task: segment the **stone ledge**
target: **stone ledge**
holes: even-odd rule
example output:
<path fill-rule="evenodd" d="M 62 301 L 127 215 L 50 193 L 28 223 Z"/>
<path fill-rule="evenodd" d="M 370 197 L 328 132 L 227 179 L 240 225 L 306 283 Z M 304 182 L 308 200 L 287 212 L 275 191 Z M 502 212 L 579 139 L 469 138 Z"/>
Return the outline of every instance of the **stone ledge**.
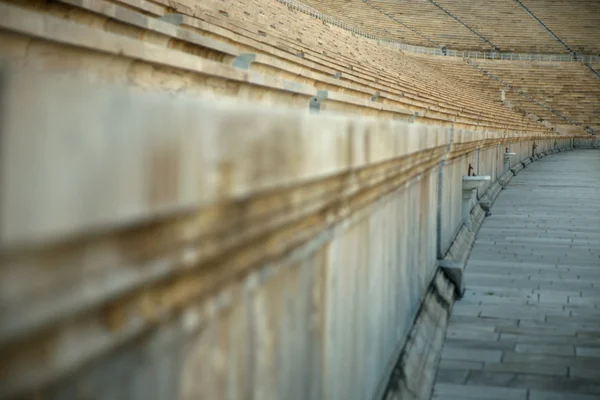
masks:
<path fill-rule="evenodd" d="M 430 398 L 435 380 L 436 372 L 444 343 L 445 333 L 449 320 L 451 308 L 454 298 L 454 286 L 446 277 L 442 271 L 438 271 L 433 279 L 416 318 L 408 338 L 407 343 L 402 352 L 388 384 L 385 394 L 382 398 L 388 400 L 421 400 Z"/>
<path fill-rule="evenodd" d="M 499 177 L 497 182 L 501 185 L 502 190 L 504 190 L 514 175 L 514 173 L 509 169 L 507 169 L 507 171 Z"/>
<path fill-rule="evenodd" d="M 486 216 L 491 216 L 490 209 L 493 204 L 498 196 L 500 192 L 504 187 L 503 183 L 499 179 L 491 185 L 485 193 L 479 200 L 479 204 L 484 211 L 486 212 Z"/>
<path fill-rule="evenodd" d="M 513 174 L 513 176 L 516 176 L 518 172 L 522 170 L 524 167 L 525 166 L 521 163 L 517 163 L 517 164 L 511 167 L 510 170 Z"/>
<path fill-rule="evenodd" d="M 461 227 L 446 254 L 443 260 L 467 260 L 469 255 L 477 234 L 482 224 L 485 217 L 485 212 L 478 203 L 471 213 L 471 225 L 472 229 L 470 230 L 464 225 Z"/>

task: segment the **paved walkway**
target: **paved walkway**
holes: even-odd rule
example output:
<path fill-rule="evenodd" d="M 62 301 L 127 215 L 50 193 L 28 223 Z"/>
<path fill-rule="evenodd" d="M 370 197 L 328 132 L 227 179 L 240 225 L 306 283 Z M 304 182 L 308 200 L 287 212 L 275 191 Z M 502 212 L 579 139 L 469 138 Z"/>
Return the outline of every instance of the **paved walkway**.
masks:
<path fill-rule="evenodd" d="M 463 400 L 467 399 L 600 400 L 600 150 L 577 150 L 550 156 L 531 164 L 519 173 L 500 195 L 492 210 L 493 215 L 486 220 L 479 234 L 466 270 L 466 295 L 454 307 L 438 372 L 433 399 Z"/>

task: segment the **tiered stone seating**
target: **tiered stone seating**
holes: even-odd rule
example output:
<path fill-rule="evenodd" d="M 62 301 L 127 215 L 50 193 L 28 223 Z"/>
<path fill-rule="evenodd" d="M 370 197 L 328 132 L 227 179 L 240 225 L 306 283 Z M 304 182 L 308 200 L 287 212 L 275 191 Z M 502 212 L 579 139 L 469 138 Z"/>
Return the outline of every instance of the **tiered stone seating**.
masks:
<path fill-rule="evenodd" d="M 324 13 L 335 17 L 341 21 L 358 27 L 378 36 L 409 44 L 430 47 L 446 45 L 449 49 L 490 51 L 494 48 L 453 18 L 428 1 L 418 1 L 404 0 L 399 1 L 371 0 L 367 2 L 390 16 L 375 11 L 361 0 L 332 0 L 328 1 L 306 0 L 303 2 Z M 565 47 L 557 41 L 521 7 L 513 0 L 499 0 L 492 2 L 481 0 L 468 1 L 438 0 L 436 3 L 505 52 L 538 53 L 568 53 Z M 522 2 L 559 37 L 577 52 L 588 54 L 599 54 L 600 34 L 597 27 L 600 23 L 600 3 L 592 1 L 582 0 L 541 1 L 526 0 Z M 394 17 L 423 35 L 419 36 L 388 16 Z M 423 36 L 435 42 L 427 41 Z"/>
<path fill-rule="evenodd" d="M 331 28 L 326 27 L 319 21 L 312 18 L 307 19 L 301 14 L 282 15 L 281 6 L 275 2 L 226 2 L 216 1 L 200 3 L 203 9 L 199 10 L 199 16 L 210 21 L 243 34 L 244 30 L 255 32 L 269 32 L 269 36 L 276 39 L 270 42 L 275 46 L 291 47 L 291 52 L 304 54 L 304 58 L 315 57 L 316 62 L 328 61 L 335 64 L 337 70 L 343 67 L 342 79 L 362 79 L 371 76 L 375 82 L 382 81 L 385 76 L 381 71 L 390 72 L 385 86 L 373 86 L 373 91 L 378 91 L 385 102 L 385 93 L 396 93 L 406 98 L 424 99 L 427 103 L 422 103 L 429 111 L 424 115 L 428 117 L 435 116 L 434 112 L 447 111 L 439 107 L 453 108 L 463 115 L 481 113 L 482 120 L 489 118 L 497 121 L 500 116 L 507 122 L 515 121 L 514 117 L 502 107 L 485 108 L 490 104 L 489 99 L 482 99 L 476 90 L 457 91 L 440 77 L 439 72 L 434 73 L 383 46 L 364 46 L 369 42 L 352 36 L 347 32 L 335 31 L 336 35 L 331 35 Z M 247 21 L 273 20 L 281 18 L 286 22 L 278 30 L 266 24 L 254 26 Z M 232 17 L 227 21 L 210 13 L 215 9 L 223 9 Z M 269 42 L 269 38 L 261 36 L 260 41 Z M 334 52 L 336 57 L 326 57 Z M 340 60 L 345 60 L 345 65 L 340 64 Z M 423 110 L 417 110 L 423 116 Z M 254 15 L 254 10 L 261 10 Z M 232 18 L 237 13 L 238 19 Z M 362 74 L 356 73 L 363 70 Z"/>
<path fill-rule="evenodd" d="M 536 0 L 523 0 L 522 2 L 550 29 L 564 42 L 572 49 L 576 52 L 585 54 L 600 55 L 600 31 L 598 27 L 600 24 L 600 2 L 596 1 L 578 0 L 554 0 L 549 2 Z"/>
<path fill-rule="evenodd" d="M 430 47 L 436 47 L 441 44 L 453 48 L 459 48 L 466 43 L 473 48 L 484 50 L 489 50 L 490 46 L 474 35 L 465 27 L 456 23 L 452 18 L 428 1 L 386 1 L 370 0 L 366 3 L 360 0 L 335 0 L 329 1 L 307 0 L 302 2 L 328 15 L 334 16 L 340 20 L 361 28 L 372 34 L 395 41 L 416 45 Z"/>
<path fill-rule="evenodd" d="M 44 41 L 35 43 L 42 49 L 50 45 L 50 40 L 116 54 L 122 51 L 135 60 L 126 74 L 116 69 L 108 76 L 105 68 L 91 62 L 87 69 L 80 60 L 75 66 L 87 74 L 99 73 L 113 81 L 131 81 L 143 87 L 190 93 L 209 90 L 213 95 L 234 95 L 270 104 L 282 102 L 297 107 L 308 108 L 309 99 L 320 90 L 328 90 L 327 96 L 322 102 L 322 109 L 405 120 L 416 114 L 419 120 L 430 123 L 445 124 L 452 122 L 464 127 L 486 129 L 544 131 L 541 127 L 478 94 L 476 90 L 458 91 L 437 72 L 428 71 L 393 49 L 356 37 L 341 29 L 325 26 L 319 21 L 304 14 L 292 12 L 276 1 L 258 4 L 239 2 L 202 2 L 194 10 L 178 5 L 182 21 L 179 27 L 158 20 L 167 9 L 167 5 L 130 0 L 113 3 L 101 0 L 64 0 L 50 4 L 37 3 L 37 9 L 45 11 L 31 16 L 40 19 L 65 16 L 76 22 L 68 27 L 78 34 L 48 34 Z M 256 53 L 258 58 L 250 66 L 250 74 L 230 66 L 240 53 Z M 97 49 L 97 41 L 93 40 L 99 25 L 116 45 L 111 47 L 105 39 Z M 279 21 L 277 25 L 260 23 L 260 13 L 268 13 L 270 21 Z M 167 44 L 166 56 L 159 55 L 158 48 Z M 123 50 L 119 49 L 118 42 L 128 43 Z M 236 83 L 217 83 L 227 79 Z M 29 7 L 36 3 L 22 2 Z M 89 53 L 89 57 L 101 57 Z"/>
<path fill-rule="evenodd" d="M 483 71 L 476 68 L 477 62 L 469 64 L 464 60 L 459 58 L 439 57 L 425 57 L 415 56 L 423 63 L 430 66 L 434 66 L 445 73 L 454 77 L 459 83 L 472 87 L 476 87 L 481 91 L 486 93 L 498 103 L 502 103 L 502 99 L 501 90 L 504 90 L 504 94 L 507 104 L 517 104 L 521 107 L 516 107 L 516 110 L 520 112 L 530 114 L 539 118 L 553 118 L 553 114 L 542 106 L 531 101 L 524 101 L 519 94 L 506 88 L 503 83 L 484 73 Z"/>
<path fill-rule="evenodd" d="M 556 124 L 565 124 L 565 120 L 556 113 L 568 118 L 582 126 L 598 127 L 597 105 L 600 101 L 600 80 L 583 64 L 571 62 L 538 62 L 483 60 L 473 60 L 471 65 L 462 60 L 445 57 L 431 57 L 417 56 L 422 62 L 454 76 L 462 82 L 487 92 L 501 102 L 500 90 L 504 89 L 506 98 L 514 107 Z M 537 101 L 551 108 L 555 113 L 523 96 L 515 92 L 519 89 Z M 515 90 L 511 90 L 497 80 L 485 75 L 482 71 L 487 71 L 497 77 L 503 82 L 513 86 Z"/>
<path fill-rule="evenodd" d="M 450 0 L 436 0 L 436 2 L 480 34 L 499 47 L 501 52 L 538 53 L 548 53 L 559 54 L 568 52 L 564 46 L 551 37 L 543 27 L 535 21 L 513 0 L 497 0 L 492 2 L 485 0 L 456 1 Z M 460 49 L 471 50 L 464 43 Z M 551 8 L 551 2 L 544 2 L 545 6 Z"/>
<path fill-rule="evenodd" d="M 561 63 L 539 62 L 523 62 L 487 61 L 477 62 L 478 66 L 487 70 L 514 86 L 519 88 L 534 98 L 571 119 L 585 126 L 589 126 L 598 128 L 600 124 L 598 120 L 598 104 L 600 104 L 600 80 L 585 66 L 579 63 L 567 62 Z"/>

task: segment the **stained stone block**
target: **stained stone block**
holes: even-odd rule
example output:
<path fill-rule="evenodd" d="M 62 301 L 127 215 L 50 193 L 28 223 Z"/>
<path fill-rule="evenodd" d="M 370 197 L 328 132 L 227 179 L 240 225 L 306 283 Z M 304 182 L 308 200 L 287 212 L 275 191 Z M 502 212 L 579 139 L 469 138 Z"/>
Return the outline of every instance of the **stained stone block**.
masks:
<path fill-rule="evenodd" d="M 450 260 L 439 260 L 438 265 L 447 278 L 453 283 L 455 287 L 455 291 L 458 298 L 462 298 L 465 289 L 464 276 L 465 263 L 460 261 Z"/>

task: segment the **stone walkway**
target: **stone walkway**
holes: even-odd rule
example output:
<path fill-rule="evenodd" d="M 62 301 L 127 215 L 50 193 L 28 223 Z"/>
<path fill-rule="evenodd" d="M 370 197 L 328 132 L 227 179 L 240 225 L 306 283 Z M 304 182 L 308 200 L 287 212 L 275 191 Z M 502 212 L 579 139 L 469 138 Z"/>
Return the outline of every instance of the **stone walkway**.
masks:
<path fill-rule="evenodd" d="M 529 165 L 517 175 L 499 197 L 482 227 L 466 268 L 466 293 L 463 299 L 455 303 L 437 376 L 433 399 L 462 400 L 469 399 L 600 400 L 600 150 L 577 150 L 546 157 Z"/>

